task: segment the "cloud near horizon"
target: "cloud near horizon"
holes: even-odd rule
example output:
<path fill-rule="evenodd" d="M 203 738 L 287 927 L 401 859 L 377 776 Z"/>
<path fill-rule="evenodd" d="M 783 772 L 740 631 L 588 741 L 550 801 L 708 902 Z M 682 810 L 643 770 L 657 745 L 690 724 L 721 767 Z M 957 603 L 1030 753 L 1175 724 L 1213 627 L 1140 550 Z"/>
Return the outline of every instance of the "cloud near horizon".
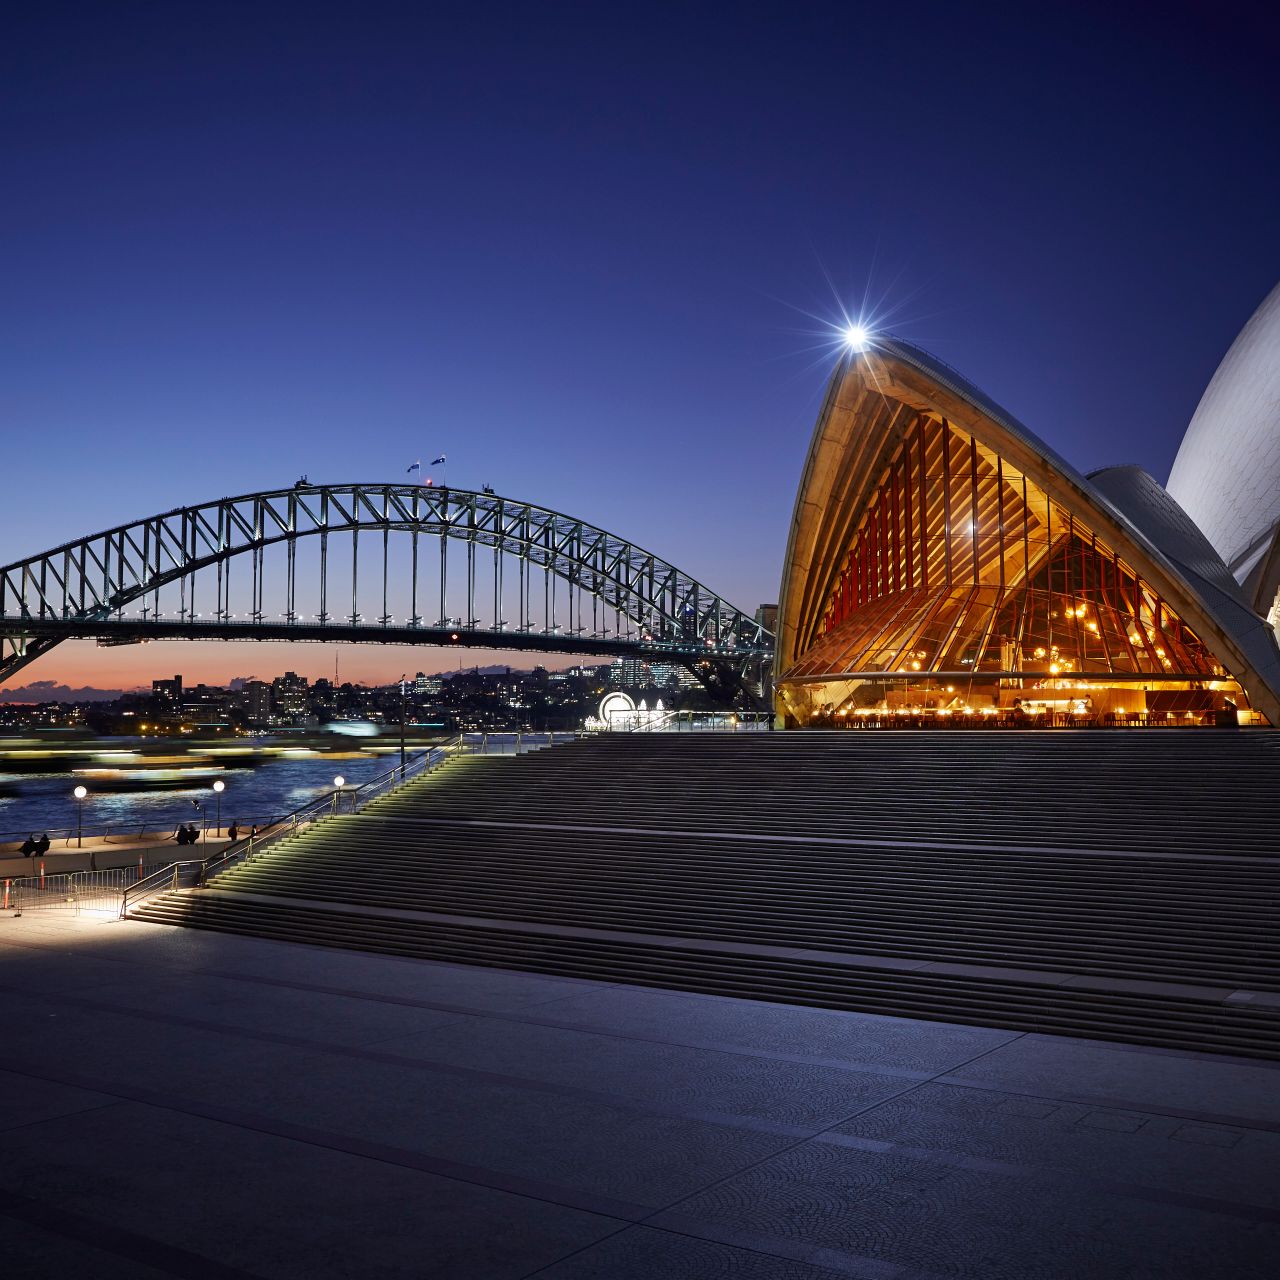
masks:
<path fill-rule="evenodd" d="M 114 700 L 130 690 L 117 689 L 106 689 L 90 686 L 76 688 L 50 680 L 41 680 L 19 687 L 0 689 L 0 703 L 85 702 Z"/>

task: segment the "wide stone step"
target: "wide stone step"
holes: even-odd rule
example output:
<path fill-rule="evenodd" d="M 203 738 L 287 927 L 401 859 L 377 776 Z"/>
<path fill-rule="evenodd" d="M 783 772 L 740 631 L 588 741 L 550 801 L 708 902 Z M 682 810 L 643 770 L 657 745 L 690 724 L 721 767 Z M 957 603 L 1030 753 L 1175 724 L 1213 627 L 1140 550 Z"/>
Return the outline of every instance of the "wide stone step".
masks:
<path fill-rule="evenodd" d="M 358 815 L 332 817 L 215 880 L 213 889 L 150 901 L 144 918 L 315 943 L 763 999 L 1280 1057 L 1280 836 L 1280 733 L 1198 731 L 1177 734 L 1007 733 L 786 734 L 636 740 L 620 735 L 523 756 L 461 757 L 377 800 Z"/>
<path fill-rule="evenodd" d="M 1204 1049 L 1280 1058 L 1280 1009 L 1255 1005 L 1224 990 L 1200 993 L 1163 983 L 1066 987 L 989 972 L 896 971 L 856 962 L 828 962 L 626 937 L 594 938 L 355 913 L 332 907 L 302 907 L 204 891 L 166 895 L 149 903 L 136 914 L 151 921 L 323 945 L 741 997 L 1146 1043 L 1188 1049 Z"/>

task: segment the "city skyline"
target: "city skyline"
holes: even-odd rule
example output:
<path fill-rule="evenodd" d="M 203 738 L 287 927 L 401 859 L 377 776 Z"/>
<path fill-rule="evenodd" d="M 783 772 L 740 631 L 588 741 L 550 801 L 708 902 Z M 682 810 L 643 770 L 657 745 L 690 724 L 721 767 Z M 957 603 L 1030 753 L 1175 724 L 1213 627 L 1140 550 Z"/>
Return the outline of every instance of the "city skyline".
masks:
<path fill-rule="evenodd" d="M 154 673 L 130 687 L 83 686 L 76 688 L 50 679 L 29 681 L 0 689 L 0 705 L 21 706 L 52 702 L 73 703 L 105 701 L 157 692 L 158 687 L 173 681 L 188 689 L 200 686 L 236 691 L 252 683 L 267 683 L 296 676 L 312 684 L 323 682 L 331 687 L 348 686 L 373 690 L 393 687 L 402 679 L 409 683 L 446 680 L 456 676 L 509 677 L 520 678 L 544 673 L 559 676 L 590 671 L 599 673 L 610 672 L 630 675 L 641 670 L 660 676 L 659 684 L 672 683 L 685 687 L 696 685 L 696 680 L 679 664 L 637 657 L 602 659 L 564 655 L 538 655 L 539 661 L 529 661 L 530 654 L 513 653 L 504 655 L 516 661 L 468 662 L 440 669 L 416 667 L 388 679 L 368 680 L 352 678 L 338 669 L 309 674 L 293 666 L 274 672 L 241 674 L 222 679 L 203 677 L 191 678 L 181 670 L 164 674 Z M 622 682 L 628 686 L 645 682 L 629 679 Z"/>
<path fill-rule="evenodd" d="M 570 655 L 539 654 L 535 663 L 528 654 L 504 651 L 448 650 L 426 646 L 396 648 L 408 657 L 446 654 L 462 657 L 443 666 L 403 661 L 394 673 L 349 674 L 344 660 L 338 663 L 338 680 L 331 659 L 326 667 L 320 658 L 307 662 L 307 651 L 340 649 L 355 656 L 369 651 L 360 645 L 297 644 L 286 647 L 255 642 L 225 642 L 216 646 L 214 656 L 228 671 L 238 666 L 234 654 L 266 649 L 288 655 L 278 670 L 269 670 L 264 662 L 255 664 L 261 670 L 242 671 L 238 669 L 223 677 L 205 674 L 208 658 L 182 668 L 181 651 L 198 648 L 194 642 L 162 642 L 102 652 L 110 662 L 112 655 L 123 652 L 136 655 L 138 676 L 129 685 L 98 682 L 76 685 L 41 674 L 40 667 L 32 666 L 0 690 L 0 702 L 32 702 L 46 700 L 73 700 L 57 696 L 59 691 L 93 700 L 100 695 L 115 695 L 148 691 L 154 681 L 177 674 L 190 682 L 229 687 L 237 681 L 272 680 L 287 669 L 312 681 L 322 679 L 359 686 L 378 687 L 420 674 L 445 677 L 479 668 L 481 672 L 497 667 L 509 667 L 513 672 L 528 671 L 539 665 L 550 671 L 565 671 L 580 665 L 605 665 L 609 660 Z M 161 649 L 180 661 L 171 671 L 154 665 L 155 649 Z M 68 641 L 64 647 L 95 645 L 90 641 Z M 229 654 L 223 662 L 218 653 L 225 650 Z"/>
<path fill-rule="evenodd" d="M 355 38 L 337 9 L 310 9 L 304 36 L 285 12 L 258 14 L 248 29 L 233 12 L 61 15 L 55 6 L 16 17 L 2 128 L 15 196 L 6 212 L 12 253 L 0 310 L 0 413 L 14 485 L 0 514 L 3 562 L 156 510 L 295 480 L 404 480 L 411 464 L 447 455 L 449 483 L 528 500 L 592 521 L 672 561 L 747 611 L 776 599 L 792 496 L 844 320 L 853 316 L 916 341 L 965 373 L 1084 468 L 1136 461 L 1162 479 L 1203 386 L 1240 326 L 1279 274 L 1270 213 L 1280 197 L 1280 175 L 1258 162 L 1279 122 L 1262 41 L 1224 40 L 1217 15 L 1169 15 L 1157 29 L 1107 10 L 1105 32 L 1048 11 L 977 23 L 940 5 L 904 16 L 817 6 L 782 23 L 767 9 L 724 25 L 709 11 L 683 15 L 674 47 L 663 28 L 612 16 L 591 27 L 555 10 L 450 19 L 374 6 Z M 15 680 L 127 688 L 168 667 L 214 681 L 276 663 L 240 644 L 170 642 L 110 650 L 70 641 Z M 455 668 L 452 652 L 344 646 L 352 678 L 377 683 L 410 666 Z M 322 676 L 334 649 L 294 646 L 283 665 Z M 467 651 L 464 665 L 506 660 L 501 652 Z M 1262 18 L 1244 10 L 1231 21 L 1246 33 Z"/>

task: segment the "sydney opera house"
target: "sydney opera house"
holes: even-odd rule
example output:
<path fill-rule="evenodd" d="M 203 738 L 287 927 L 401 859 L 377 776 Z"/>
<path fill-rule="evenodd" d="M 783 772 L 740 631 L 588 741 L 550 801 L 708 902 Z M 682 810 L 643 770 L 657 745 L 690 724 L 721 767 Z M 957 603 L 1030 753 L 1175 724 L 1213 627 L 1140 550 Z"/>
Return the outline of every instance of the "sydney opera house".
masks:
<path fill-rule="evenodd" d="M 848 351 L 833 374 L 805 461 L 784 564 L 775 681 L 778 709 L 788 725 L 926 724 L 1051 725 L 1280 725 L 1280 289 L 1277 285 L 1240 333 L 1203 395 L 1165 486 L 1137 466 L 1113 466 L 1085 475 L 952 369 L 922 350 L 897 338 L 872 336 Z"/>

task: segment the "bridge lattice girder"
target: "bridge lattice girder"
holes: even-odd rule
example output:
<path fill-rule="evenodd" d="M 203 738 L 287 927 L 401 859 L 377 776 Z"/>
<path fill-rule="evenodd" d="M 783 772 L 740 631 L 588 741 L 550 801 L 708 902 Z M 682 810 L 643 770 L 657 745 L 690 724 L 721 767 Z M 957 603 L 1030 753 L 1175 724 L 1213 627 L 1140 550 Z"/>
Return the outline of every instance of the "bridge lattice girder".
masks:
<path fill-rule="evenodd" d="M 299 486 L 184 507 L 100 532 L 0 568 L 0 681 L 5 679 L 65 638 L 89 635 L 118 642 L 164 637 L 293 638 L 431 643 L 512 644 L 513 636 L 504 617 L 503 560 L 519 560 L 520 647 L 582 653 L 597 639 L 603 652 L 630 652 L 689 663 L 708 661 L 740 667 L 770 656 L 774 638 L 758 622 L 664 560 L 604 530 L 554 511 L 489 493 L 414 485 L 356 484 Z M 526 607 L 529 569 L 538 568 L 636 628 L 634 636 L 583 627 L 580 599 L 577 628 L 534 630 Z M 412 544 L 411 606 L 407 623 L 397 623 L 388 613 L 388 540 L 392 532 L 409 534 Z M 381 627 L 363 623 L 358 606 L 360 533 L 381 533 Z M 309 537 L 320 542 L 319 611 L 312 621 L 298 614 L 295 546 Z M 351 535 L 351 614 L 331 612 L 327 565 L 330 538 Z M 440 539 L 440 618 L 430 622 L 421 615 L 418 587 L 419 539 Z M 466 604 L 461 620 L 448 618 L 446 541 L 467 544 Z M 265 608 L 264 551 L 281 544 L 286 546 L 285 600 L 283 610 Z M 493 618 L 490 627 L 478 626 L 476 549 L 493 548 Z M 231 561 L 247 556 L 251 564 L 250 609 L 238 618 L 231 611 Z M 195 611 L 196 574 L 213 569 L 215 608 L 206 614 Z M 180 588 L 177 615 L 160 615 L 161 590 Z M 140 615 L 125 612 L 141 603 Z"/>

